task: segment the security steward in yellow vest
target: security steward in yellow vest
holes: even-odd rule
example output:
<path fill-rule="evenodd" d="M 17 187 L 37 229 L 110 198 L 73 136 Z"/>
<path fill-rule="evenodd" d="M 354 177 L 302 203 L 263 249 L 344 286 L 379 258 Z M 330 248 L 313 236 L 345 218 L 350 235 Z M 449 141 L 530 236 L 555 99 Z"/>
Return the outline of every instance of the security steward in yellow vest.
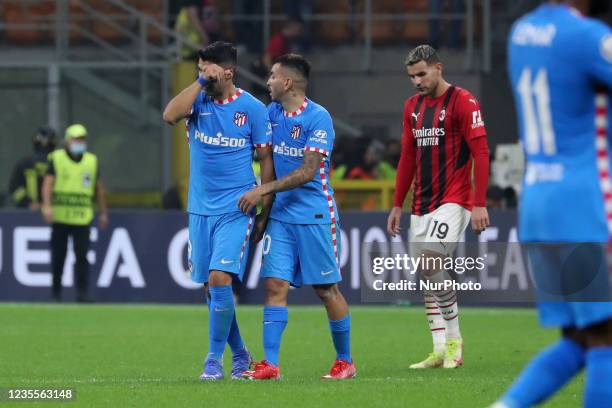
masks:
<path fill-rule="evenodd" d="M 33 137 L 33 154 L 20 160 L 13 169 L 9 184 L 9 190 L 11 195 L 12 201 L 16 207 L 28 209 L 35 211 L 40 211 L 42 201 L 41 196 L 42 182 L 47 170 L 49 153 L 55 150 L 56 144 L 56 134 L 54 130 L 48 127 L 42 127 L 37 130 Z"/>
<path fill-rule="evenodd" d="M 51 241 L 53 282 L 52 291 L 53 300 L 61 301 L 61 279 L 67 251 L 68 236 L 72 236 L 75 256 L 75 274 L 77 290 L 77 301 L 82 302 L 90 301 L 88 294 L 88 282 L 89 264 L 86 258 L 90 242 L 90 226 L 94 216 L 93 199 L 97 198 L 99 213 L 98 221 L 101 228 L 106 228 L 108 219 L 104 188 L 99 178 L 99 170 L 97 157 L 87 151 L 86 137 L 88 132 L 82 124 L 74 124 L 66 129 L 64 149 L 59 149 L 50 154 L 47 173 L 44 179 L 42 192 L 43 200 L 42 213 L 46 222 L 52 225 Z"/>

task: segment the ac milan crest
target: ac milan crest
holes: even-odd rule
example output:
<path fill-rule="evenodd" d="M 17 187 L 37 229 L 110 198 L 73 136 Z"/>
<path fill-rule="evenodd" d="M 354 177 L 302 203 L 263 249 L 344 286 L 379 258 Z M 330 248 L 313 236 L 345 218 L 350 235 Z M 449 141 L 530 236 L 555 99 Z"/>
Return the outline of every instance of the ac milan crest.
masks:
<path fill-rule="evenodd" d="M 294 125 L 292 129 L 290 134 L 293 139 L 297 139 L 300 137 L 302 128 L 301 125 Z"/>
<path fill-rule="evenodd" d="M 234 122 L 238 127 L 245 125 L 247 120 L 247 114 L 244 112 L 235 112 L 234 117 Z"/>
<path fill-rule="evenodd" d="M 446 114 L 445 109 L 442 109 L 439 115 L 439 121 L 443 121 L 445 118 Z"/>

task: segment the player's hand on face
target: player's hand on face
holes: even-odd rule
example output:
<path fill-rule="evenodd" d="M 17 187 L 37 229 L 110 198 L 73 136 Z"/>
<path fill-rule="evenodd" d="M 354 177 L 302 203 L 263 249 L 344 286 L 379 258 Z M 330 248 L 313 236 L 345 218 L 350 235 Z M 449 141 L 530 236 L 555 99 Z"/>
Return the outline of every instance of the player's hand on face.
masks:
<path fill-rule="evenodd" d="M 471 222 L 472 228 L 476 234 L 479 234 L 486 229 L 489 225 L 489 218 L 488 213 L 486 207 L 474 207 L 472 211 Z"/>
<path fill-rule="evenodd" d="M 255 223 L 251 237 L 252 241 L 255 243 L 259 242 L 262 239 L 266 229 L 268 220 L 268 217 L 262 214 L 258 214 L 256 217 Z"/>
<path fill-rule="evenodd" d="M 400 222 L 402 209 L 399 207 L 393 207 L 388 217 L 387 224 L 387 231 L 390 235 L 394 237 L 399 234 L 401 230 L 400 226 Z"/>
<path fill-rule="evenodd" d="M 216 64 L 208 64 L 204 69 L 203 74 L 206 80 L 211 81 L 221 81 L 223 77 L 224 72 L 224 68 Z"/>
<path fill-rule="evenodd" d="M 258 187 L 246 193 L 239 199 L 238 206 L 243 213 L 248 214 L 252 209 L 258 205 L 261 200 L 262 195 L 261 195 L 259 187 Z"/>

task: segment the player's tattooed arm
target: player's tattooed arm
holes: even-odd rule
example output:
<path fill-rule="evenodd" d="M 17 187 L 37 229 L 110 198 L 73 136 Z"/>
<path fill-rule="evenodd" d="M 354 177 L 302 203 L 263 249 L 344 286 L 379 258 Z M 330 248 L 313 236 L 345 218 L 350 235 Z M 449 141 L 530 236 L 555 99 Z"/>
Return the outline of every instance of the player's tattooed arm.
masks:
<path fill-rule="evenodd" d="M 244 194 L 238 202 L 238 206 L 242 212 L 247 213 L 251 211 L 259 202 L 264 196 L 278 192 L 290 190 L 298 187 L 312 180 L 315 176 L 320 167 L 320 164 L 323 157 L 321 153 L 309 151 L 305 151 L 302 166 L 287 175 L 279 180 L 264 184 Z"/>
<path fill-rule="evenodd" d="M 290 190 L 300 186 L 312 180 L 316 174 L 320 167 L 320 163 L 323 158 L 321 153 L 309 151 L 304 151 L 304 158 L 302 166 L 290 173 L 286 176 L 279 180 L 274 181 L 270 186 L 264 185 L 264 187 L 262 195 L 266 195 L 272 193 Z"/>

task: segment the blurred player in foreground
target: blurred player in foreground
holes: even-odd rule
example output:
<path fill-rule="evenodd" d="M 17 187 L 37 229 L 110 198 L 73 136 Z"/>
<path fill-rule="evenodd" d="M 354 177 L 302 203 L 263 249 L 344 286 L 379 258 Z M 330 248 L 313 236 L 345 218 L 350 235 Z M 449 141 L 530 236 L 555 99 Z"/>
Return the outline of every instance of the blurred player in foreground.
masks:
<path fill-rule="evenodd" d="M 402 151 L 397 173 L 394 206 L 388 217 L 387 231 L 393 236 L 400 234 L 400 219 L 404 200 L 414 180 L 413 202 L 409 237 L 411 257 L 441 258 L 450 257 L 471 219 L 472 227 L 478 234 L 490 224 L 485 204 L 489 172 L 489 155 L 485 129 L 479 102 L 470 92 L 445 81 L 443 77 L 443 66 L 435 50 L 431 46 L 421 45 L 410 51 L 405 61 L 406 68 L 411 81 L 418 93 L 405 102 L 403 121 Z M 424 292 L 425 307 L 433 340 L 433 351 L 425 360 L 411 365 L 410 368 L 457 368 L 463 363 L 463 342 L 459 325 L 459 315 L 456 290 L 444 290 Z M 437 283 L 451 278 L 445 270 L 436 268 L 421 269 L 422 278 Z M 474 160 L 475 191 L 472 191 L 472 164 Z"/>
<path fill-rule="evenodd" d="M 241 378 L 241 374 L 250 367 L 251 357 L 241 337 L 236 319 L 232 285 L 232 279 L 242 279 L 245 269 L 251 232 L 256 223 L 254 235 L 260 235 L 264 228 L 258 226 L 265 221 L 271 201 L 264 203 L 263 215 L 254 223 L 254 211 L 242 213 L 235 204 L 243 193 L 252 189 L 255 183 L 252 165 L 253 149 L 257 149 L 261 165 L 261 177 L 264 182 L 273 180 L 274 174 L 271 152 L 271 132 L 267 113 L 264 105 L 248 93 L 236 87 L 233 82 L 238 55 L 234 46 L 225 42 L 215 42 L 199 52 L 198 68 L 200 73 L 199 78 L 169 102 L 163 114 L 164 121 L 173 124 L 186 117 L 190 152 L 190 178 L 188 206 L 189 220 L 189 264 L 193 281 L 204 284 L 205 293 L 210 294 L 209 349 L 200 380 L 219 380 L 224 377 L 222 358 L 226 342 L 232 350 L 232 378 Z"/>
<path fill-rule="evenodd" d="M 584 247 L 584 243 L 599 243 L 604 249 L 612 231 L 612 187 L 610 180 L 609 137 L 610 91 L 612 87 L 612 33 L 607 25 L 582 16 L 572 3 L 586 11 L 588 2 L 550 1 L 516 21 L 510 33 L 508 67 L 518 114 L 521 141 L 525 151 L 527 164 L 520 209 L 519 234 L 521 242 L 530 243 L 529 258 L 536 281 L 548 271 L 560 279 L 564 276 L 573 280 L 591 272 L 586 262 L 568 272 L 568 250 Z M 495 407 L 529 407 L 544 402 L 586 366 L 584 407 L 612 407 L 612 303 L 585 298 L 580 301 L 548 301 L 539 290 L 539 313 L 542 326 L 561 328 L 561 339 L 535 357 Z M 566 243 L 553 258 L 541 242 L 549 248 L 560 242 Z M 592 252 L 592 258 L 599 256 L 605 267 L 604 250 Z M 604 270 L 601 276 L 608 281 L 608 272 Z"/>
<path fill-rule="evenodd" d="M 322 379 L 345 379 L 355 377 L 356 371 L 350 352 L 350 316 L 347 302 L 339 290 L 337 283 L 341 280 L 338 255 L 340 251 L 340 230 L 337 210 L 329 180 L 329 166 L 335 135 L 331 117 L 326 109 L 305 96 L 311 65 L 299 54 L 287 54 L 278 58 L 271 69 L 268 85 L 272 102 L 268 107 L 272 130 L 274 166 L 278 180 L 264 184 L 240 197 L 239 206 L 244 213 L 249 213 L 262 198 L 276 194 L 263 242 L 263 263 L 261 275 L 266 281 L 267 296 L 264 309 L 263 338 L 265 359 L 244 374 L 247 378 L 260 380 L 281 378 L 278 357 L 282 334 L 288 322 L 287 297 L 290 286 L 312 285 L 316 293 L 326 307 L 331 333 L 337 356 L 331 370 Z"/>

